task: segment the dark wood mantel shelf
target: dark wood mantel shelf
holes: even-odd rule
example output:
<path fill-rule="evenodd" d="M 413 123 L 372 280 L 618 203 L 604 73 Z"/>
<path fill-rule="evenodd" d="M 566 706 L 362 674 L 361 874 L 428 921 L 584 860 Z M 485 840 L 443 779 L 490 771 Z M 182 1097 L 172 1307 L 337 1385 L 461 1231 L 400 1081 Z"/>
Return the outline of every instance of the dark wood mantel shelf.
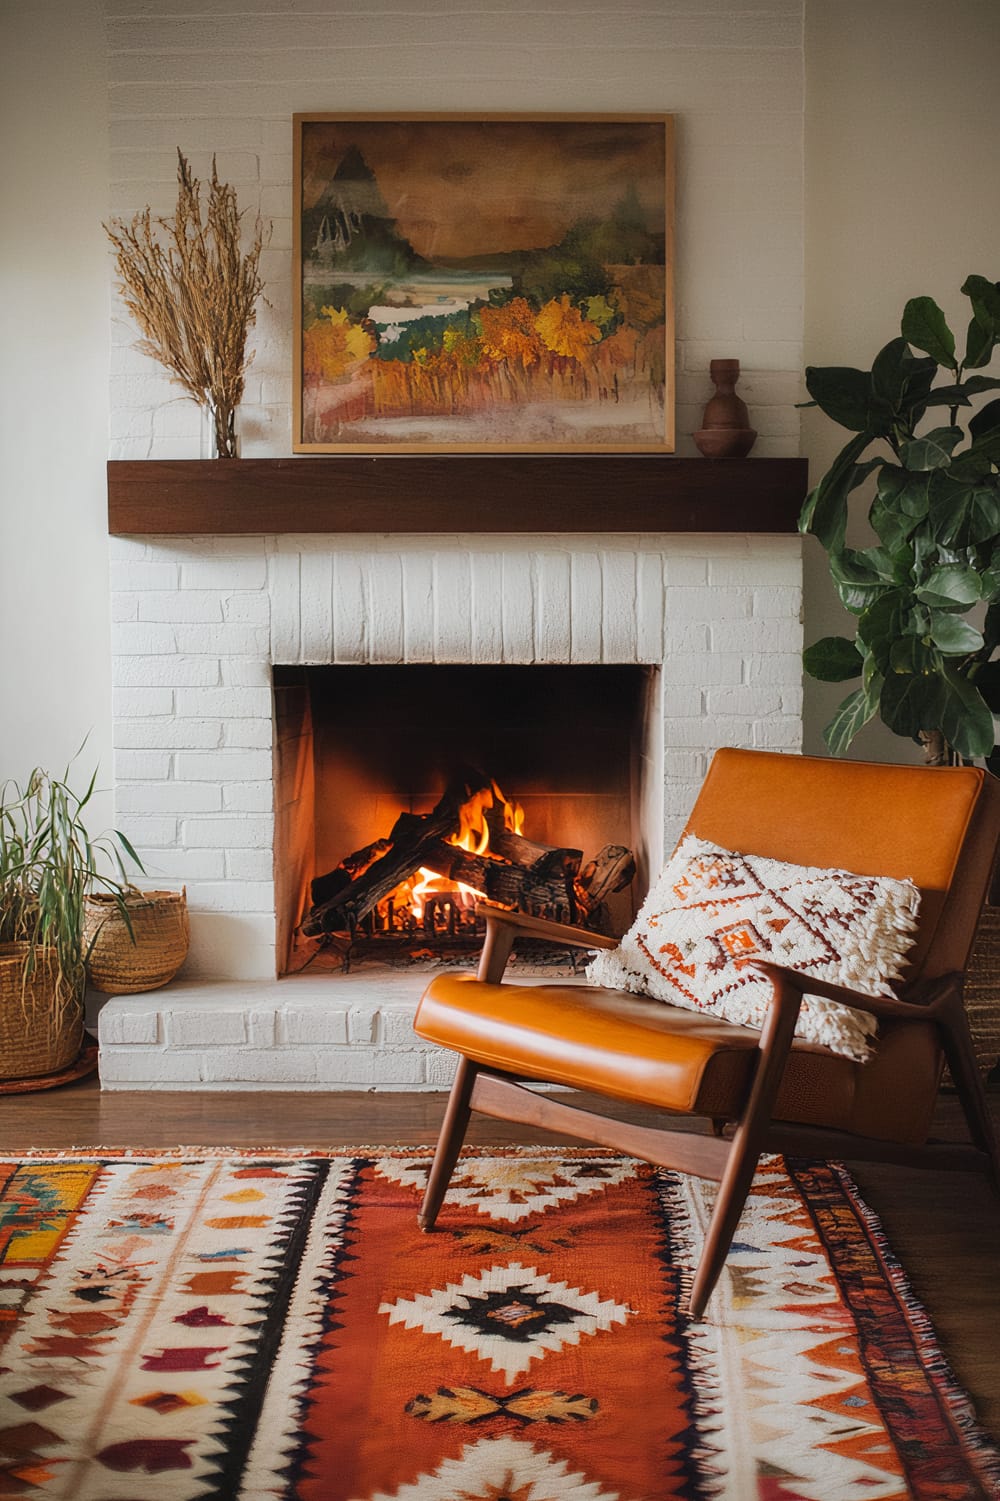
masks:
<path fill-rule="evenodd" d="M 798 458 L 696 459 L 666 456 L 603 455 L 377 455 L 261 459 L 110 461 L 108 465 L 108 531 L 118 535 L 156 535 L 304 533 L 509 533 L 722 532 L 793 533 L 806 490 L 807 460 Z"/>

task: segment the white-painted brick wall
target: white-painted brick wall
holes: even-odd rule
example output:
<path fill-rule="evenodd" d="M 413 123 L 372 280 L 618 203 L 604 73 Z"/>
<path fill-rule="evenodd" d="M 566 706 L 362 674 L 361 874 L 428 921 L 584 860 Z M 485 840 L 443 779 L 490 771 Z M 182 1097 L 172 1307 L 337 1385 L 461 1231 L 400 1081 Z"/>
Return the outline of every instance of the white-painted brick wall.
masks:
<path fill-rule="evenodd" d="M 191 538 L 115 544 L 116 585 L 124 598 L 155 601 L 156 623 L 117 629 L 114 640 L 117 818 L 146 863 L 149 883 L 183 880 L 188 886 L 193 938 L 189 974 L 265 979 L 274 967 L 271 665 L 323 661 L 649 663 L 663 671 L 664 844 L 671 847 L 715 746 L 745 744 L 792 750 L 800 743 L 800 545 L 797 537 L 691 536 L 509 538 L 501 549 L 493 537 L 353 537 L 286 536 L 265 538 Z M 225 630 L 224 604 L 235 597 L 260 600 L 252 614 L 270 625 Z M 174 634 L 176 651 L 150 650 L 147 629 Z M 200 631 L 214 654 L 195 652 Z M 187 618 L 192 598 L 202 619 Z"/>
<path fill-rule="evenodd" d="M 675 305 L 677 329 L 676 409 L 679 452 L 694 453 L 691 437 L 712 389 L 707 372 L 712 357 L 737 357 L 744 368 L 740 388 L 758 432 L 757 455 L 797 453 L 802 331 L 803 181 L 803 0 L 725 0 L 695 7 L 687 0 L 659 0 L 655 6 L 594 6 L 585 0 L 563 0 L 517 14 L 516 39 L 506 9 L 489 0 L 458 6 L 451 0 L 375 0 L 349 11 L 335 0 L 314 0 L 308 7 L 246 0 L 234 30 L 232 0 L 184 0 L 170 7 L 109 0 L 110 212 L 128 218 L 145 205 L 169 214 L 176 198 L 176 147 L 182 147 L 204 180 L 216 152 L 219 173 L 236 187 L 241 208 L 270 217 L 274 230 L 261 262 L 268 295 L 250 339 L 255 353 L 238 422 L 244 456 L 287 454 L 291 436 L 292 113 L 306 110 L 673 111 L 678 119 Z M 207 457 L 209 426 L 155 362 L 137 352 L 135 330 L 119 306 L 111 354 L 111 457 Z M 400 622 L 388 619 L 376 625 L 375 659 L 393 661 Z"/>

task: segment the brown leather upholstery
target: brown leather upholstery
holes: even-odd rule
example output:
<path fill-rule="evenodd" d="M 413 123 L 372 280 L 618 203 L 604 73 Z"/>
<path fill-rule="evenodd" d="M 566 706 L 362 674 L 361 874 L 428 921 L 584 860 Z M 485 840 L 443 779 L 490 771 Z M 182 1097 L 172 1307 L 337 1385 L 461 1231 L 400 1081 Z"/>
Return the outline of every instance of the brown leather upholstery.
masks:
<path fill-rule="evenodd" d="M 731 1118 L 739 1114 L 756 1060 L 757 1032 L 638 996 L 602 988 L 567 985 L 486 985 L 469 976 L 441 975 L 432 981 L 421 1000 L 414 1028 L 422 1038 L 462 1054 L 483 1065 L 526 1078 L 548 1081 L 677 1112 Z M 886 1140 L 912 1142 L 925 1140 L 938 1082 L 939 1047 L 934 1026 L 888 1023 L 882 1027 L 876 1057 L 861 1065 L 809 1044 L 794 1044 L 774 1112 L 775 1118 L 851 1131 Z"/>

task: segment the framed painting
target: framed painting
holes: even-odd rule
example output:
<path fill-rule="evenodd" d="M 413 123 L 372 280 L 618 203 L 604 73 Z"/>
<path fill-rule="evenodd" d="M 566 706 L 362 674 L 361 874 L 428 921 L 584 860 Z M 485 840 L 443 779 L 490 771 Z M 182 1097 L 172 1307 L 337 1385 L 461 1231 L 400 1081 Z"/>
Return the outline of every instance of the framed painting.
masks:
<path fill-rule="evenodd" d="M 301 115 L 294 116 L 294 451 L 299 453 L 538 452 L 672 452 L 674 447 L 673 122 L 670 115 Z"/>

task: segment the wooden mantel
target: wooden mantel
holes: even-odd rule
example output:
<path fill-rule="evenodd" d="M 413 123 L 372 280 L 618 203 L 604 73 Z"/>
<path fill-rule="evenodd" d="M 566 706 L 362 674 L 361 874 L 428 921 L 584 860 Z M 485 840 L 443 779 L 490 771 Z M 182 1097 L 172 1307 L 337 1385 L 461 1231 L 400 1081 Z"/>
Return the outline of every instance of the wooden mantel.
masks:
<path fill-rule="evenodd" d="M 108 531 L 118 535 L 156 535 L 306 533 L 578 533 L 681 532 L 794 533 L 808 482 L 805 458 L 691 459 L 663 455 L 578 455 L 359 455 L 267 459 L 109 461 L 108 466 Z"/>

